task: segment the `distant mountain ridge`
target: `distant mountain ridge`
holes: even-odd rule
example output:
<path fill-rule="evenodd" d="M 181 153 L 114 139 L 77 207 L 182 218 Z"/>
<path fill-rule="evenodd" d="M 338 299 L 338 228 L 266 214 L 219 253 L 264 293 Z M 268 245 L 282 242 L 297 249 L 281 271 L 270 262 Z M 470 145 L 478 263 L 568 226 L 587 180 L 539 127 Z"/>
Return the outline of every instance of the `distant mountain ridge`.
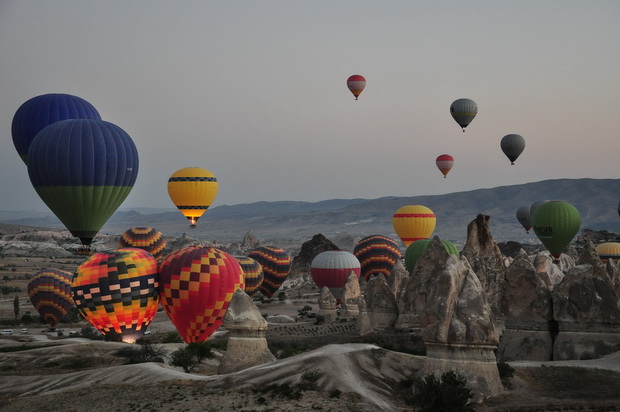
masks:
<path fill-rule="evenodd" d="M 348 235 L 357 238 L 372 234 L 382 234 L 397 238 L 392 226 L 392 215 L 400 207 L 407 204 L 422 204 L 432 209 L 437 217 L 437 224 L 434 234 L 444 239 L 461 243 L 465 240 L 467 225 L 479 214 L 489 215 L 492 232 L 497 241 L 513 240 L 521 242 L 537 242 L 533 233 L 526 234 L 514 215 L 518 207 L 540 200 L 564 200 L 572 204 L 580 211 L 582 218 L 582 228 L 620 232 L 620 219 L 617 212 L 617 207 L 620 196 L 620 179 L 557 179 L 530 183 L 439 195 L 429 195 L 406 197 L 384 197 L 376 199 L 335 199 L 316 202 L 280 201 L 218 206 L 208 210 L 198 222 L 197 228 L 189 229 L 187 221 L 179 212 L 141 213 L 134 210 L 116 212 L 102 229 L 101 233 L 118 234 L 133 226 L 153 226 L 169 236 L 179 236 L 184 233 L 190 236 L 202 239 L 224 241 L 240 241 L 246 232 L 252 231 L 262 243 L 269 240 L 286 239 L 308 239 L 320 232 L 329 238 Z M 56 228 L 63 228 L 62 224 L 51 213 L 47 216 L 24 219 L 5 219 L 0 211 L 0 223 Z"/>

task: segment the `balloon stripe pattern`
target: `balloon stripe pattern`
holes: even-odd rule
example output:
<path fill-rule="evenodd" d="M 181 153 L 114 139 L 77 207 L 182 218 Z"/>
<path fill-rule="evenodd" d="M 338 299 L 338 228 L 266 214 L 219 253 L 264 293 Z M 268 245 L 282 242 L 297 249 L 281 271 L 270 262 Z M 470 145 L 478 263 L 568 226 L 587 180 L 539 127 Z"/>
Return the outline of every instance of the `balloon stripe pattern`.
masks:
<path fill-rule="evenodd" d="M 74 304 L 74 302 L 71 291 L 71 282 L 73 274 L 65 271 L 53 269 L 47 269 L 36 273 L 28 284 L 28 295 L 33 305 L 44 321 L 54 327 L 69 311 Z"/>
<path fill-rule="evenodd" d="M 606 242 L 596 246 L 596 251 L 603 264 L 604 263 L 607 263 L 609 259 L 618 260 L 620 259 L 620 243 L 616 242 Z"/>
<path fill-rule="evenodd" d="M 235 258 L 240 265 L 242 269 L 244 274 L 245 284 L 244 290 L 249 296 L 253 296 L 259 289 L 264 280 L 264 272 L 262 266 L 255 259 L 245 256 L 235 256 Z"/>
<path fill-rule="evenodd" d="M 326 251 L 317 255 L 311 262 L 311 275 L 318 288 L 328 287 L 333 295 L 338 300 L 341 298 L 342 290 L 350 274 L 353 273 L 359 278 L 361 273 L 361 265 L 355 255 L 345 251 Z"/>
<path fill-rule="evenodd" d="M 168 178 L 168 192 L 172 201 L 178 209 L 190 222 L 190 227 L 195 227 L 196 222 L 206 211 L 217 196 L 218 188 L 217 178 L 209 171 L 198 167 L 188 167 L 176 171 Z"/>
<path fill-rule="evenodd" d="M 581 223 L 581 217 L 577 209 L 569 203 L 562 201 L 547 201 L 536 207 L 531 217 L 531 221 L 534 232 L 543 245 L 547 248 L 553 257 L 557 259 L 572 240 L 577 233 Z"/>
<path fill-rule="evenodd" d="M 355 96 L 355 100 L 358 100 L 359 95 L 361 94 L 364 89 L 366 85 L 366 80 L 363 76 L 359 75 L 351 75 L 347 80 L 347 86 L 351 92 Z"/>
<path fill-rule="evenodd" d="M 175 251 L 165 257 L 160 266 L 160 291 L 162 306 L 186 343 L 205 341 L 219 328 L 233 295 L 238 288 L 243 288 L 245 283 L 242 268 L 234 257 L 214 247 L 189 246 Z"/>
<path fill-rule="evenodd" d="M 268 298 L 271 298 L 279 288 L 287 277 L 291 268 L 291 259 L 287 252 L 283 249 L 271 246 L 265 246 L 254 249 L 247 255 L 259 262 L 263 268 L 264 274 L 264 280 L 260 287 L 260 292 Z"/>
<path fill-rule="evenodd" d="M 441 154 L 443 155 L 439 155 L 436 159 L 436 165 L 437 167 L 444 176 L 444 178 L 445 178 L 452 168 L 454 164 L 454 159 L 451 155 L 445 154 Z"/>
<path fill-rule="evenodd" d="M 72 283 L 73 296 L 78 309 L 90 323 L 105 335 L 109 335 L 114 341 L 119 334 L 123 341 L 131 342 L 142 336 L 155 315 L 159 303 L 157 262 L 153 256 L 144 250 L 135 248 L 126 248 L 94 254 L 76 270 Z"/>
<path fill-rule="evenodd" d="M 153 255 L 157 259 L 161 256 L 166 246 L 166 242 L 161 232 L 151 227 L 134 227 L 124 232 L 119 238 L 118 242 L 119 248 L 126 248 L 130 247 L 143 249 Z"/>
<path fill-rule="evenodd" d="M 393 267 L 402 256 L 397 243 L 391 238 L 381 235 L 371 235 L 360 240 L 356 245 L 354 249 L 354 254 L 360 262 L 361 274 L 367 281 L 372 276 L 376 276 L 382 273 L 387 279 L 389 276 Z"/>
<path fill-rule="evenodd" d="M 428 239 L 432 234 L 436 225 L 436 218 L 434 212 L 427 207 L 420 205 L 407 205 L 398 209 L 394 214 L 392 219 L 394 230 L 407 247 L 413 242 L 420 239 Z"/>
<path fill-rule="evenodd" d="M 47 126 L 58 121 L 70 119 L 92 119 L 101 120 L 100 115 L 94 106 L 85 100 L 79 97 L 67 94 L 59 94 L 55 93 L 42 95 L 31 98 L 20 106 L 14 115 L 11 128 L 13 141 L 16 149 L 18 153 L 24 162 L 28 164 L 28 150 L 37 133 Z"/>

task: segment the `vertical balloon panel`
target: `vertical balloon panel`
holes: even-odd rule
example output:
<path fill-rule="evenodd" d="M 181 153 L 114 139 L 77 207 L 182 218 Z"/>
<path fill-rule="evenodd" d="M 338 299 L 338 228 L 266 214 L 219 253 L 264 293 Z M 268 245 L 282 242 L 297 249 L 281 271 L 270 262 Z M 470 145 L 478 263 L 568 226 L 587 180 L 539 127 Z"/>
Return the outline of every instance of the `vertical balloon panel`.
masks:
<path fill-rule="evenodd" d="M 287 252 L 281 248 L 270 246 L 265 246 L 254 249 L 247 255 L 259 262 L 263 268 L 264 275 L 264 279 L 260 287 L 260 291 L 266 298 L 271 298 L 287 278 L 291 268 L 291 259 Z"/>
<path fill-rule="evenodd" d="M 360 262 L 361 272 L 361 276 L 367 280 L 372 276 L 383 274 L 387 279 L 390 275 L 393 267 L 401 257 L 401 253 L 397 243 L 391 238 L 381 235 L 371 235 L 360 240 L 354 248 L 354 254 Z"/>

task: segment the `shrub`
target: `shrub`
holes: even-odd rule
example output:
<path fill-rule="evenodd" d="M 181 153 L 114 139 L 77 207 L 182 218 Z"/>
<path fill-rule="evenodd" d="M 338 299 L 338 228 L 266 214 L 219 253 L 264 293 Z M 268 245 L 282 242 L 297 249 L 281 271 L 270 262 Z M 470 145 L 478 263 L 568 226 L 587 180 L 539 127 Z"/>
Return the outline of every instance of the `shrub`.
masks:
<path fill-rule="evenodd" d="M 189 373 L 205 359 L 210 359 L 215 356 L 208 342 L 192 342 L 186 346 L 175 351 L 171 355 L 171 359 L 170 364 L 173 366 L 180 367 L 187 373 Z"/>
<path fill-rule="evenodd" d="M 166 352 L 161 347 L 139 340 L 137 344 L 125 347 L 117 351 L 117 355 L 125 358 L 125 364 L 133 364 L 151 362 L 161 362 L 166 355 Z"/>
<path fill-rule="evenodd" d="M 509 379 L 513 377 L 515 370 L 515 369 L 508 364 L 504 362 L 499 362 L 497 365 L 499 373 L 500 378 L 503 380 Z"/>
<path fill-rule="evenodd" d="M 339 389 L 334 389 L 329 392 L 329 397 L 332 398 L 340 398 L 340 397 L 342 393 Z"/>
<path fill-rule="evenodd" d="M 308 370 L 303 372 L 301 376 L 301 380 L 298 386 L 301 390 L 315 390 L 317 387 L 317 381 L 321 378 L 322 374 L 318 371 L 314 369 Z"/>
<path fill-rule="evenodd" d="M 412 400 L 413 406 L 418 407 L 420 412 L 441 412 L 445 411 L 462 412 L 473 412 L 474 410 L 470 402 L 473 395 L 470 389 L 466 387 L 466 379 L 454 371 L 449 371 L 442 374 L 439 380 L 433 374 L 429 375 L 422 379 L 418 378 L 414 383 L 413 397 Z"/>
<path fill-rule="evenodd" d="M 162 339 L 161 340 L 162 343 L 183 343 L 183 339 L 177 331 L 171 331 L 167 333 L 166 333 Z"/>

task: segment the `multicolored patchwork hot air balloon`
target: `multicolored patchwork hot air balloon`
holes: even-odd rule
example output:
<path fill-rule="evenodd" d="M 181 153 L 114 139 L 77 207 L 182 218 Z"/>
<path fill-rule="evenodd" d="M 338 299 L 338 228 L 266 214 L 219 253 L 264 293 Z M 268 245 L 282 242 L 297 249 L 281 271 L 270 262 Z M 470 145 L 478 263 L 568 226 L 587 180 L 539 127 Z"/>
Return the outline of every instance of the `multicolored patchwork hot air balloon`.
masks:
<path fill-rule="evenodd" d="M 500 144 L 501 149 L 506 156 L 511 161 L 511 165 L 514 165 L 514 163 L 524 150 L 525 146 L 525 141 L 523 137 L 517 134 L 508 134 L 501 139 Z"/>
<path fill-rule="evenodd" d="M 39 132 L 44 128 L 58 121 L 70 119 L 90 119 L 101 120 L 99 113 L 90 103 L 79 97 L 67 94 L 44 94 L 30 99 L 21 105 L 16 112 L 13 118 L 11 127 L 13 142 L 18 153 L 24 162 L 28 164 L 28 151 L 31 143 Z"/>
<path fill-rule="evenodd" d="M 407 247 L 413 242 L 420 239 L 428 239 L 432 234 L 436 225 L 436 217 L 432 210 L 427 207 L 420 205 L 407 205 L 398 209 L 393 216 L 393 226 L 396 233 Z"/>
<path fill-rule="evenodd" d="M 280 248 L 272 246 L 263 246 L 255 249 L 248 253 L 248 256 L 254 259 L 260 263 L 264 272 L 264 279 L 259 289 L 262 295 L 268 298 L 272 297 L 286 279 L 291 269 L 291 259 L 288 253 L 284 250 Z"/>
<path fill-rule="evenodd" d="M 517 219 L 526 231 L 526 233 L 528 233 L 532 226 L 531 224 L 530 207 L 529 205 L 526 205 L 519 207 L 516 212 L 516 215 Z"/>
<path fill-rule="evenodd" d="M 129 229 L 120 235 L 118 242 L 119 248 L 126 248 L 130 247 L 143 249 L 153 255 L 156 259 L 160 258 L 166 246 L 166 242 L 161 232 L 151 227 L 134 227 Z"/>
<path fill-rule="evenodd" d="M 79 266 L 74 275 L 71 286 L 74 300 L 78 309 L 87 321 L 105 335 L 106 340 L 115 341 L 133 342 L 142 337 L 156 313 L 159 301 L 157 260 L 145 250 L 134 248 L 125 248 L 104 252 L 96 253 Z"/>
<path fill-rule="evenodd" d="M 465 98 L 455 100 L 450 107 L 450 112 L 453 118 L 462 128 L 464 133 L 466 127 L 470 124 L 477 114 L 478 109 L 477 105 L 473 100 Z"/>
<path fill-rule="evenodd" d="M 441 154 L 443 155 L 439 155 L 436 159 L 436 165 L 439 170 L 440 170 L 444 177 L 445 178 L 452 168 L 454 164 L 454 159 L 451 155 L 445 154 Z"/>
<path fill-rule="evenodd" d="M 328 287 L 333 296 L 339 301 L 342 296 L 342 291 L 349 275 L 353 272 L 359 279 L 361 272 L 361 268 L 360 263 L 356 256 L 346 251 L 326 251 L 317 255 L 311 262 L 311 275 L 318 288 Z"/>
<path fill-rule="evenodd" d="M 197 167 L 187 167 L 174 172 L 170 177 L 168 181 L 168 192 L 172 201 L 183 215 L 190 221 L 190 228 L 194 228 L 198 219 L 203 215 L 212 203 L 217 195 L 218 191 L 218 183 L 216 177 L 209 171 L 205 169 Z"/>
<path fill-rule="evenodd" d="M 361 276 L 367 280 L 372 276 L 383 274 L 387 279 L 390 275 L 393 267 L 401 257 L 401 253 L 397 243 L 391 238 L 381 235 L 370 235 L 360 240 L 354 248 L 354 254 L 360 262 Z"/>
<path fill-rule="evenodd" d="M 100 120 L 83 119 L 57 121 L 40 131 L 32 142 L 28 154 L 28 172 L 32 185 L 41 198 L 74 236 L 79 238 L 86 250 L 101 228 L 129 194 L 136 180 L 138 171 L 138 153 L 133 141 L 121 128 L 111 123 Z"/>
<path fill-rule="evenodd" d="M 223 251 L 213 247 L 190 246 L 175 251 L 166 256 L 160 264 L 160 293 L 162 305 L 177 330 L 186 343 L 206 341 L 220 326 L 233 295 L 237 289 L 244 287 L 244 277 L 242 268 L 234 257 Z"/>
<path fill-rule="evenodd" d="M 66 315 L 74 304 L 74 302 L 71 291 L 71 282 L 73 274 L 66 271 L 54 269 L 46 269 L 36 273 L 32 278 L 28 284 L 28 295 L 31 302 L 43 320 L 53 328 L 57 325 L 62 318 Z"/>
<path fill-rule="evenodd" d="M 234 256 L 237 261 L 240 265 L 243 271 L 244 275 L 245 283 L 244 290 L 249 296 L 253 296 L 259 289 L 264 280 L 264 272 L 262 266 L 254 259 L 250 257 L 244 256 Z"/>
<path fill-rule="evenodd" d="M 531 218 L 532 225 L 534 232 L 541 242 L 549 251 L 554 258 L 558 259 L 563 251 L 570 243 L 579 230 L 581 219 L 579 212 L 573 205 L 563 201 L 547 201 L 537 206 Z"/>
<path fill-rule="evenodd" d="M 620 260 L 620 243 L 616 242 L 606 242 L 596 246 L 596 251 L 600 258 L 603 263 L 607 263 L 610 258 L 616 261 Z"/>
<path fill-rule="evenodd" d="M 358 100 L 359 95 L 361 94 L 364 89 L 366 85 L 366 80 L 363 76 L 359 75 L 351 75 L 347 80 L 347 87 L 355 97 L 355 100 Z"/>
<path fill-rule="evenodd" d="M 405 267 L 409 273 L 412 273 L 418 260 L 427 249 L 432 241 L 431 239 L 420 239 L 410 244 L 407 248 L 405 252 Z M 445 240 L 441 240 L 442 245 L 443 244 L 446 251 L 450 255 L 454 255 L 458 257 L 461 255 L 458 249 L 454 244 L 450 242 Z"/>

